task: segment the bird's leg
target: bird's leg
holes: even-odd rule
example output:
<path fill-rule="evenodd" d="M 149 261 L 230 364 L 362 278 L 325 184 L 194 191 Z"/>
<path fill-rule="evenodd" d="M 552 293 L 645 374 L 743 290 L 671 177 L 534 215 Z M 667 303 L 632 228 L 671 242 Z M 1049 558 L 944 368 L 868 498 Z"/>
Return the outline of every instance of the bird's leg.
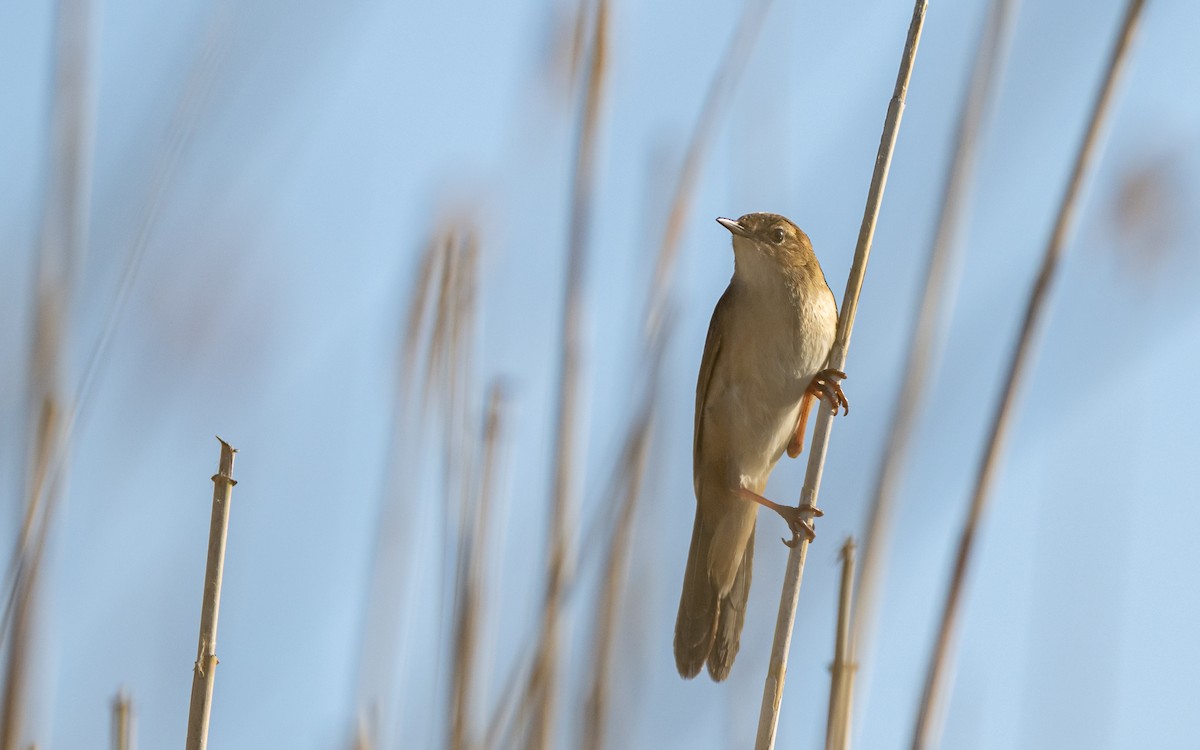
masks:
<path fill-rule="evenodd" d="M 815 396 L 810 392 L 806 391 L 805 395 L 802 397 L 797 427 L 787 447 L 787 453 L 790 458 L 795 458 L 802 452 L 808 415 L 811 409 Z"/>
<path fill-rule="evenodd" d="M 791 540 L 784 539 L 784 544 L 790 547 L 795 547 L 802 532 L 810 543 L 815 539 L 815 533 L 810 518 L 824 516 L 823 511 L 812 505 L 808 505 L 796 507 L 778 504 L 746 488 L 738 488 L 737 493 L 740 498 L 757 503 L 778 513 L 787 523 L 793 535 Z"/>
<path fill-rule="evenodd" d="M 844 408 L 844 414 L 848 414 L 848 401 L 840 385 L 840 381 L 847 377 L 844 372 L 832 368 L 828 368 L 816 374 L 812 379 L 805 393 L 826 401 L 832 409 L 832 414 L 837 415 L 839 408 Z"/>

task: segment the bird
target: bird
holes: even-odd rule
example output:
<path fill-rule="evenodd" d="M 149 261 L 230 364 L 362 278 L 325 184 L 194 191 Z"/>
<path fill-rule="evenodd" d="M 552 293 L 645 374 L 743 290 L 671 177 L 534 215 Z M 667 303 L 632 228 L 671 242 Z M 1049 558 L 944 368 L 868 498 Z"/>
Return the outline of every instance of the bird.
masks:
<path fill-rule="evenodd" d="M 823 514 L 814 506 L 788 507 L 762 497 L 770 473 L 784 452 L 794 459 L 802 450 L 808 414 L 816 400 L 829 405 L 835 415 L 849 405 L 840 384 L 846 373 L 827 367 L 839 317 L 835 300 L 806 233 L 783 215 L 753 212 L 737 219 L 717 218 L 732 235 L 734 272 L 711 317 L 697 381 L 693 450 L 693 474 L 696 509 L 674 637 L 675 664 L 683 679 L 695 677 L 706 663 L 711 679 L 720 682 L 728 676 L 738 652 L 751 580 L 757 504 L 774 510 L 788 522 L 794 546 L 802 532 L 811 541 L 813 534 L 810 518 Z"/>

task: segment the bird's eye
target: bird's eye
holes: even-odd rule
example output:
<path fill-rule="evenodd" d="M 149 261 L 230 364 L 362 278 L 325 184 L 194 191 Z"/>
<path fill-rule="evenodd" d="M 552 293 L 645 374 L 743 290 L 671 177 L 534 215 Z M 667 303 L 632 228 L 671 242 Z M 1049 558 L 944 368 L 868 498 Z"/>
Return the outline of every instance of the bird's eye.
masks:
<path fill-rule="evenodd" d="M 784 241 L 785 237 L 785 232 L 783 228 L 776 228 L 771 232 L 771 237 L 774 243 L 780 244 Z"/>

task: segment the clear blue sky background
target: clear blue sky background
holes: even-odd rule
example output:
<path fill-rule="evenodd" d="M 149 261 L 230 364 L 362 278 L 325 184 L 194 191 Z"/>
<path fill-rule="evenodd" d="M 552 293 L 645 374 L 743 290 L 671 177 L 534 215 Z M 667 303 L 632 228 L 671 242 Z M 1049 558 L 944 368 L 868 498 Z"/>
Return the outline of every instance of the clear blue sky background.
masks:
<path fill-rule="evenodd" d="M 444 609 L 435 599 L 440 550 L 437 480 L 416 476 L 395 586 L 403 602 L 396 657 L 360 669 L 361 632 L 388 450 L 397 337 L 419 251 L 438 219 L 459 206 L 475 215 L 483 246 L 478 384 L 503 376 L 512 395 L 502 497 L 489 569 L 486 678 L 479 715 L 489 714 L 535 623 L 542 578 L 573 112 L 546 69 L 567 3 L 319 3 L 104 0 L 91 8 L 89 209 L 84 260 L 73 302 L 65 382 L 74 391 L 141 227 L 148 228 L 146 252 L 75 434 L 41 602 L 28 737 L 46 748 L 99 747 L 107 736 L 109 698 L 122 685 L 135 696 L 141 748 L 182 743 L 195 645 L 217 433 L 240 449 L 221 615 L 213 748 L 342 748 L 371 682 L 389 674 L 393 699 L 381 710 L 390 747 L 437 747 L 444 730 Z M 1200 3 L 1151 1 L 1111 127 L 1062 270 L 972 574 L 945 748 L 1188 748 L 1200 733 L 1194 688 L 1200 668 L 1200 589 L 1196 584 L 1197 491 L 1200 240 Z M 647 499 L 641 506 L 616 668 L 612 747 L 746 747 L 754 730 L 784 564 L 781 522 L 764 514 L 742 653 L 728 683 L 678 680 L 671 655 L 672 627 L 691 526 L 690 450 L 693 388 L 709 314 L 733 267 L 727 233 L 711 220 L 762 209 L 786 214 L 807 230 L 840 301 L 911 3 L 777 3 L 705 165 L 680 253 L 676 334 L 668 353 Z M 1027 0 L 1020 8 L 1008 67 L 981 153 L 953 319 L 904 488 L 859 747 L 905 747 L 954 541 L 1006 355 L 1122 8 L 1116 0 Z M 801 592 L 779 747 L 816 747 L 823 733 L 839 545 L 860 531 L 894 398 L 952 133 L 985 7 L 981 1 L 931 4 L 849 357 L 851 416 L 836 424 L 822 494 L 825 511 Z M 586 294 L 582 519 L 596 518 L 630 409 L 644 296 L 675 166 L 741 8 L 737 3 L 616 2 Z M 49 114 L 54 88 L 54 4 L 28 2 L 0 7 L 0 482 L 3 540 L 16 536 L 28 439 L 25 400 L 35 261 L 50 166 Z M 561 746 L 576 736 L 591 634 L 594 563 L 570 606 Z M 1118 222 L 1121 195 L 1142 175 L 1156 197 L 1142 221 Z M 796 498 L 804 465 L 783 461 L 767 494 Z M 594 528 L 581 533 L 584 547 L 605 543 Z M 438 472 L 431 448 L 413 462 Z"/>

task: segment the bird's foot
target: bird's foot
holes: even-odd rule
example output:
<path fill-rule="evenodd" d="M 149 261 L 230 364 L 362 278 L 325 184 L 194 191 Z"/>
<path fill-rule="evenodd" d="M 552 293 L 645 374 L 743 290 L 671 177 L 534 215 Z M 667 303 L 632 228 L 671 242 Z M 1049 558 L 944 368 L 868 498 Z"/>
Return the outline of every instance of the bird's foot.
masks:
<path fill-rule="evenodd" d="M 809 383 L 807 393 L 829 404 L 834 415 L 838 414 L 839 408 L 844 409 L 844 414 L 848 414 L 848 401 L 840 385 L 840 381 L 846 379 L 847 375 L 842 371 L 831 368 L 827 368 L 816 374 Z"/>
<path fill-rule="evenodd" d="M 823 511 L 811 504 L 799 506 L 789 506 L 776 503 L 746 488 L 739 488 L 737 494 L 743 499 L 757 503 L 776 512 L 784 519 L 792 533 L 791 540 L 784 538 L 783 543 L 789 547 L 794 547 L 799 543 L 801 533 L 809 543 L 815 539 L 815 531 L 811 522 L 812 518 L 824 516 Z"/>

